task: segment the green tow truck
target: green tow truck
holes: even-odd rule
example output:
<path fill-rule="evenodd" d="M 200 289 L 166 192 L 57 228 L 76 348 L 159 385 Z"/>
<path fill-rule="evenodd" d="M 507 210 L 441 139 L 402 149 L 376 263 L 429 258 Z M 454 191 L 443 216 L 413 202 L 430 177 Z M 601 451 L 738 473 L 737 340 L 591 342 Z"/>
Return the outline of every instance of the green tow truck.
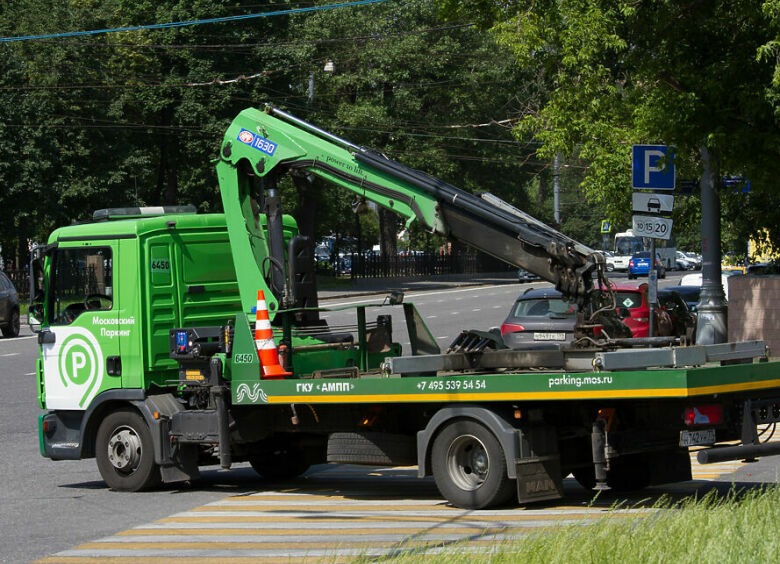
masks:
<path fill-rule="evenodd" d="M 191 207 L 97 210 L 93 222 L 56 229 L 31 262 L 31 319 L 40 347 L 37 371 L 41 454 L 56 461 L 95 457 L 102 477 L 111 489 L 135 491 L 163 483 L 197 479 L 200 466 L 248 461 L 262 477 L 275 481 L 296 477 L 313 464 L 331 462 L 382 465 L 417 465 L 420 477 L 432 474 L 442 495 L 456 506 L 482 509 L 516 499 L 521 504 L 562 497 L 562 479 L 570 473 L 587 488 L 624 490 L 691 479 L 688 445 L 704 445 L 702 463 L 780 453 L 780 443 L 761 443 L 757 427 L 780 420 L 780 363 L 771 361 L 763 341 L 692 346 L 664 336 L 632 340 L 618 313 L 602 256 L 489 194 L 473 195 L 335 136 L 271 106 L 242 111 L 226 132 L 216 164 L 224 214 L 196 214 Z M 355 193 L 357 209 L 368 200 L 432 231 L 461 241 L 550 281 L 579 307 L 574 344 L 568 348 L 542 343 L 523 349 L 509 349 L 493 331 L 466 330 L 442 352 L 413 305 L 396 291 L 380 302 L 352 307 L 355 323 L 330 327 L 320 316 L 314 272 L 313 241 L 299 234 L 295 219 L 283 214 L 277 181 L 287 173 L 297 185 L 319 177 Z M 408 333 L 408 355 L 392 336 Z M 269 338 L 255 338 L 266 324 Z"/>

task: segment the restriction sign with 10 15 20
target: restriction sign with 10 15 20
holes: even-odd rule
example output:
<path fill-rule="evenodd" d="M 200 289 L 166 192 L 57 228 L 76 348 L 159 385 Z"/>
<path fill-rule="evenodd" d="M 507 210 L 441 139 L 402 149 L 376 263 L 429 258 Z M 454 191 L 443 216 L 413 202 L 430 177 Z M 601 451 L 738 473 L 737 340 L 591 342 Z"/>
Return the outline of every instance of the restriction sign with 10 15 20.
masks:
<path fill-rule="evenodd" d="M 670 238 L 672 227 L 672 219 L 650 216 L 634 215 L 632 219 L 633 226 L 632 226 L 634 234 L 638 236 L 667 240 Z"/>

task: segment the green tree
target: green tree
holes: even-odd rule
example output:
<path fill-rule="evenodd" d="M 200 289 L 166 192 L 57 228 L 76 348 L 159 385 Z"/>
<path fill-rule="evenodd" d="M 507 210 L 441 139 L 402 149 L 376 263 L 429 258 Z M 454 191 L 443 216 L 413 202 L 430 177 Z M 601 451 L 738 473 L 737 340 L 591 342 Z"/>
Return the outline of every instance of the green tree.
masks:
<path fill-rule="evenodd" d="M 442 0 L 441 5 L 451 14 L 470 15 L 495 33 L 501 43 L 513 49 L 522 68 L 534 68 L 548 77 L 549 96 L 539 113 L 527 115 L 517 130 L 520 136 L 531 136 L 542 143 L 538 154 L 549 159 L 557 153 L 579 158 L 589 166 L 582 185 L 589 200 L 603 205 L 613 219 L 625 221 L 630 212 L 630 146 L 637 142 L 659 142 L 675 146 L 679 178 L 695 179 L 701 175 L 700 147 L 706 146 L 718 156 L 722 174 L 751 179 L 750 198 L 724 198 L 724 216 L 733 219 L 729 228 L 748 233 L 767 226 L 774 240 L 780 239 L 780 212 L 766 206 L 777 196 L 778 148 L 776 43 L 780 3 L 755 0 L 731 1 L 657 0 L 639 3 L 627 0 L 514 1 L 498 4 Z M 694 197 L 682 202 L 674 217 L 682 228 L 697 215 L 688 207 L 697 205 Z"/>
<path fill-rule="evenodd" d="M 532 90 L 506 50 L 489 35 L 464 22 L 444 23 L 432 3 L 420 0 L 401 3 L 388 3 L 351 11 L 328 11 L 294 18 L 292 34 L 300 40 L 311 40 L 309 48 L 299 51 L 298 97 L 288 99 L 289 110 L 355 143 L 374 148 L 395 159 L 471 191 L 490 191 L 524 207 L 525 201 L 523 186 L 530 167 L 523 167 L 531 152 L 513 138 L 510 127 L 499 123 L 520 116 L 519 93 Z M 385 227 L 383 252 L 393 252 L 397 232 L 402 228 L 384 214 L 379 225 Z M 321 210 L 320 219 L 344 214 L 344 203 L 331 199 L 314 203 Z M 334 202 L 341 206 L 339 212 L 326 212 Z"/>

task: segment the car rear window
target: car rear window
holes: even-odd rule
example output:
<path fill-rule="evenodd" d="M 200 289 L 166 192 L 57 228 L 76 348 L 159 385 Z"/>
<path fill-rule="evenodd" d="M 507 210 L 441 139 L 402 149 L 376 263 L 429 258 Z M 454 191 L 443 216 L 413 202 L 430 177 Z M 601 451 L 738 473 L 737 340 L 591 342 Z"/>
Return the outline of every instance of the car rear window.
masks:
<path fill-rule="evenodd" d="M 617 291 L 615 294 L 617 307 L 624 307 L 630 309 L 634 309 L 640 307 L 642 304 L 642 296 L 640 292 L 626 291 Z"/>
<path fill-rule="evenodd" d="M 517 301 L 513 310 L 513 317 L 536 317 L 567 318 L 576 316 L 576 306 L 562 299 L 556 298 L 536 298 Z"/>

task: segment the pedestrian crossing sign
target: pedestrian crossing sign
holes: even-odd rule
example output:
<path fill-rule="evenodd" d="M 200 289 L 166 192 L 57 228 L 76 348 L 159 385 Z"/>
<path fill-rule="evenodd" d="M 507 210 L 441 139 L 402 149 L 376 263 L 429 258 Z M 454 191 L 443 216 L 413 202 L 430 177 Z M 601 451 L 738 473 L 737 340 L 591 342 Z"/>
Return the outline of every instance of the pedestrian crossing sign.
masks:
<path fill-rule="evenodd" d="M 604 234 L 610 233 L 612 228 L 611 223 L 609 220 L 602 220 L 601 223 L 601 233 Z"/>

